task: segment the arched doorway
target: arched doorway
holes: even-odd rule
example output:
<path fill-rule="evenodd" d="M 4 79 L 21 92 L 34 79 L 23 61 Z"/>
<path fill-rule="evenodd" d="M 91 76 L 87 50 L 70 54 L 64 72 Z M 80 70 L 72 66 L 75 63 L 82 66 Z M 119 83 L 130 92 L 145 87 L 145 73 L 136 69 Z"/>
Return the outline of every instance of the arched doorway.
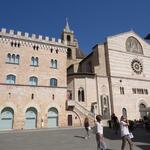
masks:
<path fill-rule="evenodd" d="M 7 107 L 3 109 L 0 114 L 0 129 L 12 129 L 13 127 L 14 113 L 13 109 L 9 107 Z"/>
<path fill-rule="evenodd" d="M 28 129 L 33 129 L 37 127 L 37 110 L 33 107 L 31 107 L 27 109 L 25 115 L 25 128 Z"/>
<path fill-rule="evenodd" d="M 142 103 L 139 105 L 140 117 L 142 118 L 148 114 L 144 111 L 141 110 L 144 110 L 146 107 L 146 105 Z"/>
<path fill-rule="evenodd" d="M 72 52 L 71 48 L 68 48 L 67 51 L 67 58 L 70 59 L 72 58 Z"/>
<path fill-rule="evenodd" d="M 58 110 L 55 108 L 53 107 L 49 109 L 48 112 L 48 127 L 51 128 L 59 126 L 58 125 Z"/>

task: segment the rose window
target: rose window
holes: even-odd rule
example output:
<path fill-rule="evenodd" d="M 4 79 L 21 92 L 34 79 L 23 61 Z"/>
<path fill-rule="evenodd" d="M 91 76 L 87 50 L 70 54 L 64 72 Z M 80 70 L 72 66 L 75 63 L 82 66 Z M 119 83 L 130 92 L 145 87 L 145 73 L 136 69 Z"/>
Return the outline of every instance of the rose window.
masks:
<path fill-rule="evenodd" d="M 131 62 L 131 67 L 133 71 L 137 74 L 141 74 L 143 70 L 143 66 L 142 63 L 138 60 L 136 59 Z"/>

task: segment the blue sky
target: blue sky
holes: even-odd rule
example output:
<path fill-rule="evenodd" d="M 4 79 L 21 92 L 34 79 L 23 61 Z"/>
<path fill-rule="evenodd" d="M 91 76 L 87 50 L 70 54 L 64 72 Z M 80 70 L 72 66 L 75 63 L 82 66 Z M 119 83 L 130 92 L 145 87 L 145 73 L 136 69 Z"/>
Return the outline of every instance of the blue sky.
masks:
<path fill-rule="evenodd" d="M 19 31 L 33 33 L 51 37 L 59 38 L 65 24 L 65 18 L 68 17 L 70 27 L 75 33 L 76 38 L 78 39 L 80 48 L 84 50 L 88 54 L 91 50 L 91 49 L 95 44 L 104 42 L 107 36 L 116 34 L 128 31 L 132 29 L 141 36 L 143 37 L 150 32 L 150 11 L 149 13 L 150 5 L 150 0 L 0 0 L 0 28 L 14 29 L 15 31 Z"/>

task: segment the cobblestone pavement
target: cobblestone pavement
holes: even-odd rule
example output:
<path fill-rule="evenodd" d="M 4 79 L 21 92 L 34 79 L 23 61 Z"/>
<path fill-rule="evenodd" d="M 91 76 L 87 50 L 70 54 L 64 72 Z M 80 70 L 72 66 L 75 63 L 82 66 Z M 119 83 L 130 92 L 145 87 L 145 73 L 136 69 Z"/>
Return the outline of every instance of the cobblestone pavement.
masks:
<path fill-rule="evenodd" d="M 83 128 L 74 128 L 76 129 L 70 128 L 63 129 L 65 128 L 61 129 L 49 129 L 33 130 L 13 131 L 4 131 L 0 132 L 0 150 L 96 150 L 96 145 L 95 136 L 92 132 L 90 135 L 90 138 L 86 140 L 85 138 L 84 140 L 85 132 Z M 134 142 L 134 150 L 150 150 L 150 131 L 149 133 L 147 132 L 143 129 L 137 129 L 133 132 L 135 137 Z M 115 134 L 111 129 L 105 127 L 104 132 L 105 140 L 107 144 L 109 150 L 120 150 L 121 143 L 120 134 L 116 135 Z M 129 150 L 128 143 L 125 150 Z"/>

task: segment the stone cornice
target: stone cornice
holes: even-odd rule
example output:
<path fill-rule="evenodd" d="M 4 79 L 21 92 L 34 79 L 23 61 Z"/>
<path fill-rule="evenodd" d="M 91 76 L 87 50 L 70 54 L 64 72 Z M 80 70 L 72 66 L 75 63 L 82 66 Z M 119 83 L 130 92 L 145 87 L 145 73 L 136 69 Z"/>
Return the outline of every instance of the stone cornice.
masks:
<path fill-rule="evenodd" d="M 127 77 L 114 76 L 110 76 L 110 78 L 116 78 L 123 79 L 132 80 L 143 81 L 150 82 L 150 79 L 139 79 Z"/>
<path fill-rule="evenodd" d="M 0 41 L 3 42 L 9 43 L 10 42 L 17 42 L 24 46 L 26 46 L 30 47 L 35 46 L 33 45 L 39 46 L 40 49 L 52 49 L 56 50 L 57 49 L 63 52 L 67 52 L 67 47 L 66 43 L 62 42 L 61 39 L 58 39 L 58 41 L 55 40 L 55 38 L 53 38 L 50 40 L 48 36 L 44 37 L 40 35 L 36 36 L 38 35 L 32 34 L 32 36 L 29 36 L 29 33 L 21 33 L 19 30 L 16 35 L 13 30 L 11 30 L 8 32 L 3 28 L 0 33 Z"/>
<path fill-rule="evenodd" d="M 116 78 L 121 79 L 132 80 L 143 81 L 150 82 L 150 79 L 139 79 L 127 77 L 115 76 L 106 76 L 96 75 L 97 77 L 104 78 Z"/>
<path fill-rule="evenodd" d="M 1 85 L 5 86 L 3 85 L 8 86 L 17 86 L 15 87 L 20 86 L 34 88 L 49 88 L 53 89 L 60 88 L 58 89 L 62 88 L 67 89 L 67 87 L 56 87 L 46 86 L 40 85 L 34 86 L 30 85 L 18 84 L 12 84 L 0 83 L 0 85 Z"/>
<path fill-rule="evenodd" d="M 131 55 L 138 57 L 141 57 L 150 58 L 150 56 L 146 56 L 142 54 L 140 54 L 128 52 L 123 51 L 114 49 L 108 49 L 108 51 L 114 51 L 123 53 Z"/>

